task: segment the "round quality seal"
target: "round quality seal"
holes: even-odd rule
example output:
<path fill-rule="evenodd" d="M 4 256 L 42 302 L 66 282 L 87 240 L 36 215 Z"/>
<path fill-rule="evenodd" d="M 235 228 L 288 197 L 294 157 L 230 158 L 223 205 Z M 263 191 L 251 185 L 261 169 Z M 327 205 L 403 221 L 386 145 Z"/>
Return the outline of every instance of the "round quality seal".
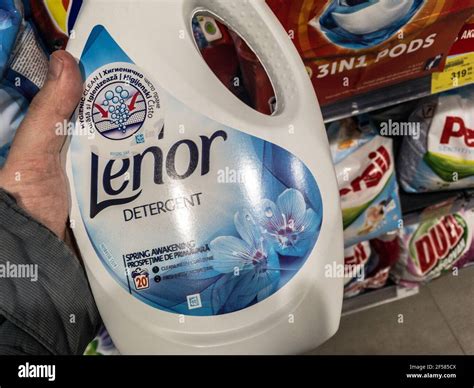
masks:
<path fill-rule="evenodd" d="M 90 132 L 95 132 L 110 140 L 122 140 L 131 137 L 141 129 L 147 119 L 151 119 L 160 108 L 160 102 L 157 90 L 149 79 L 134 65 L 127 63 L 114 63 L 105 66 L 92 73 L 87 80 L 82 101 L 79 108 L 79 121 L 87 126 Z"/>

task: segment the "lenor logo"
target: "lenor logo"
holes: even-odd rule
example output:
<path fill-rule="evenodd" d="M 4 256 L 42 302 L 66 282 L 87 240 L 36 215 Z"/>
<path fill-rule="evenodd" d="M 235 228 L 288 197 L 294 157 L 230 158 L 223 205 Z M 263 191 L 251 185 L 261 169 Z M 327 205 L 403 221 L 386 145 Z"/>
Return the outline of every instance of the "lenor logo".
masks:
<path fill-rule="evenodd" d="M 148 162 L 153 161 L 152 176 L 148 177 L 157 185 L 165 184 L 166 180 L 177 181 L 187 179 L 197 171 L 202 176 L 207 175 L 211 168 L 211 147 L 216 140 L 227 141 L 228 135 L 225 131 L 219 130 L 209 136 L 199 135 L 200 142 L 196 142 L 190 139 L 184 139 L 174 143 L 168 150 L 155 146 L 148 147 L 141 153 L 136 153 L 133 157 L 120 159 L 100 158 L 96 153 L 91 153 L 91 170 L 90 217 L 93 218 L 103 210 L 111 206 L 122 205 L 134 201 L 142 194 L 142 169 L 146 156 L 149 155 Z M 188 162 L 186 168 L 183 172 L 178 172 L 177 166 L 180 152 L 187 152 L 187 158 Z M 112 182 L 119 180 L 123 179 L 121 185 L 117 188 Z M 102 191 L 106 199 L 99 201 L 99 195 Z M 116 165 L 120 166 L 117 172 L 116 171 Z M 128 192 L 128 196 L 123 195 Z"/>

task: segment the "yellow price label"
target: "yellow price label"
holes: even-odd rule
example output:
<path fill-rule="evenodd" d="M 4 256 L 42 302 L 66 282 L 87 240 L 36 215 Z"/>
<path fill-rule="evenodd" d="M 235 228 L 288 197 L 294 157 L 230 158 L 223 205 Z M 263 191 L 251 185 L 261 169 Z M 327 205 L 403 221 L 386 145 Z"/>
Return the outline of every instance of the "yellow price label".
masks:
<path fill-rule="evenodd" d="M 443 72 L 437 72 L 432 74 L 431 94 L 433 94 L 459 87 L 469 84 L 474 82 L 474 53 L 469 53 L 450 57 L 447 59 L 445 68 Z"/>

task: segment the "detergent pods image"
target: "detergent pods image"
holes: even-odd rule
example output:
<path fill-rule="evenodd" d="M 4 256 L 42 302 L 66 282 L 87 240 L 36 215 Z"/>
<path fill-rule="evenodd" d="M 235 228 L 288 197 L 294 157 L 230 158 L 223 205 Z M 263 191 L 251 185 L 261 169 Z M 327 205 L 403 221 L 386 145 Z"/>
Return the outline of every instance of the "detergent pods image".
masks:
<path fill-rule="evenodd" d="M 309 23 L 320 27 L 330 41 L 340 46 L 354 49 L 369 48 L 382 43 L 390 38 L 400 29 L 407 24 L 420 9 L 423 6 L 424 0 L 333 0 L 319 19 L 319 21 L 314 20 Z"/>
<path fill-rule="evenodd" d="M 302 61 L 283 28 L 264 1 L 168 0 L 121 2 L 109 8 L 109 1 L 84 1 L 75 26 L 76 39 L 70 39 L 67 49 L 79 59 L 85 88 L 73 119 L 75 130 L 68 151 L 68 174 L 72 189 L 71 217 L 78 223 L 74 229 L 97 305 L 111 338 L 122 354 L 261 354 L 302 353 L 318 346 L 337 331 L 341 309 L 344 279 L 325 275 L 325 264 L 343 264 L 343 235 L 338 190 L 325 129 L 317 100 Z M 225 89 L 203 60 L 194 41 L 191 19 L 198 13 L 210 14 L 243 36 L 265 65 L 277 95 L 276 112 L 271 117 L 254 111 Z"/>

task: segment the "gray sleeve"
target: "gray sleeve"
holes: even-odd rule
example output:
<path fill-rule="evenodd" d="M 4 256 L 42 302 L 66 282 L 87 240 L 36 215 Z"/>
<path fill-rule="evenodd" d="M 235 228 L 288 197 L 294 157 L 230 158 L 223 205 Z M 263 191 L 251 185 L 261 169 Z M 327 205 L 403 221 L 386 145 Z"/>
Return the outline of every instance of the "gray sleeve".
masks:
<path fill-rule="evenodd" d="M 94 302 L 85 273 L 78 260 L 65 243 L 59 239 L 51 231 L 28 215 L 9 194 L 0 189 L 0 354 L 25 354 L 29 355 L 48 354 L 81 354 L 97 332 L 100 324 L 100 317 Z"/>

